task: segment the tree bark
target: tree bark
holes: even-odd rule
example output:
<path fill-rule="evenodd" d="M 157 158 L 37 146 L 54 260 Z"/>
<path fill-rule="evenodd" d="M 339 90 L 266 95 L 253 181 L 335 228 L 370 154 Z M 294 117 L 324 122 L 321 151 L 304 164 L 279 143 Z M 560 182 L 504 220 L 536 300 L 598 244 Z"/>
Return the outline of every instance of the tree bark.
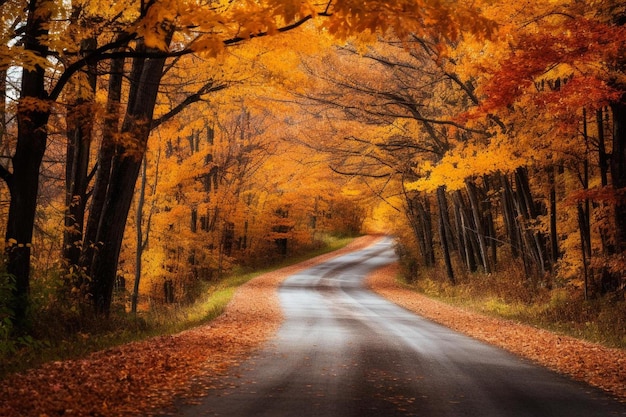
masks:
<path fill-rule="evenodd" d="M 95 242 L 103 244 L 94 254 L 90 270 L 90 294 L 96 315 L 109 315 L 119 255 L 127 219 L 133 197 L 135 185 L 146 149 L 155 105 L 164 65 L 165 58 L 145 59 L 138 83 L 130 88 L 134 96 L 129 99 L 129 103 L 122 130 L 126 137 L 132 138 L 132 143 L 119 145 L 118 151 L 113 159 L 110 178 Z"/>
<path fill-rule="evenodd" d="M 18 104 L 17 121 L 18 127 L 16 149 L 12 160 L 13 172 L 5 177 L 11 195 L 6 232 L 6 244 L 7 272 L 15 277 L 15 288 L 13 294 L 14 325 L 18 328 L 24 326 L 28 305 L 28 296 L 30 285 L 30 260 L 33 231 L 39 183 L 39 172 L 47 142 L 47 125 L 50 114 L 50 105 L 47 101 L 47 93 L 45 89 L 45 69 L 38 66 L 32 70 L 23 69 L 22 75 L 20 99 Z M 28 17 L 24 34 L 24 49 L 33 52 L 41 57 L 46 57 L 49 49 L 39 41 L 47 35 L 46 25 L 50 17 L 45 1 L 31 0 L 28 4 Z"/>
<path fill-rule="evenodd" d="M 87 200 L 88 175 L 93 123 L 94 119 L 93 103 L 96 87 L 97 77 L 95 63 L 87 67 L 86 73 L 89 85 L 88 98 L 83 97 L 84 92 L 79 91 L 75 92 L 78 96 L 74 104 L 70 107 L 66 118 L 68 127 L 67 135 L 68 141 L 67 145 L 66 166 L 66 208 L 63 253 L 64 260 L 69 268 L 73 267 L 79 264 L 84 227 L 85 212 Z M 81 49 L 85 54 L 96 49 L 96 40 L 92 38 L 84 40 Z M 79 90 L 85 87 L 79 85 L 75 88 Z"/>
<path fill-rule="evenodd" d="M 466 179 L 466 187 L 474 219 L 475 231 L 479 245 L 480 257 L 485 273 L 491 273 L 491 266 L 488 254 L 484 229 L 476 186 L 472 181 Z"/>
<path fill-rule="evenodd" d="M 452 265 L 450 253 L 448 236 L 450 235 L 449 228 L 450 221 L 449 218 L 445 187 L 441 186 L 437 188 L 437 198 L 439 209 L 439 231 L 442 249 L 447 276 L 452 284 L 456 284 Z"/>
<path fill-rule="evenodd" d="M 557 209 L 556 182 L 556 166 L 552 166 L 548 168 L 548 179 L 550 188 L 549 193 L 549 207 L 550 231 L 551 265 L 555 265 L 560 256 L 557 226 Z M 587 165 L 587 161 L 585 159 L 585 165 Z"/>
<path fill-rule="evenodd" d="M 472 221 L 473 217 L 470 216 L 470 210 L 466 207 L 466 203 L 460 190 L 456 190 L 454 194 L 455 205 L 458 207 L 458 214 L 460 223 L 459 228 L 460 232 L 459 241 L 459 247 L 463 247 L 464 259 L 467 267 L 470 272 L 476 272 L 478 267 L 477 257 L 476 254 L 479 253 L 479 249 L 474 226 Z"/>
<path fill-rule="evenodd" d="M 147 161 L 144 156 L 142 167 L 141 184 L 140 182 L 139 193 L 136 210 L 135 224 L 136 230 L 136 242 L 135 265 L 135 274 L 133 287 L 133 291 L 131 297 L 131 312 L 136 313 L 138 304 L 139 292 L 142 270 L 142 255 L 145 247 L 142 226 L 145 201 L 146 178 L 147 174 Z"/>
<path fill-rule="evenodd" d="M 537 219 L 539 212 L 533 199 L 530 188 L 527 170 L 524 168 L 518 168 L 515 173 L 516 185 L 516 199 L 514 200 L 518 214 L 518 223 L 520 224 L 521 238 L 521 242 L 525 244 L 530 254 L 532 262 L 536 268 L 537 275 L 541 275 L 548 269 L 548 263 L 546 259 L 546 254 L 545 239 L 541 232 L 533 230 L 532 223 Z"/>
<path fill-rule="evenodd" d="M 506 175 L 501 175 L 502 193 L 502 203 L 503 217 L 509 240 L 511 254 L 514 258 L 518 258 L 520 255 L 520 245 L 521 245 L 519 233 L 519 228 L 516 221 L 516 217 L 514 200 L 514 196 L 510 181 Z"/>
<path fill-rule="evenodd" d="M 610 161 L 610 166 L 612 185 L 616 193 L 616 200 L 614 216 L 616 226 L 615 231 L 616 253 L 623 253 L 626 249 L 626 93 L 619 102 L 613 103 L 611 105 L 613 116 L 613 136 L 612 151 Z"/>
<path fill-rule="evenodd" d="M 427 197 L 424 197 L 423 201 L 416 201 L 419 217 L 418 216 L 419 225 L 423 239 L 423 258 L 424 266 L 429 267 L 434 266 L 435 260 L 432 225 L 432 218 L 429 201 Z"/>

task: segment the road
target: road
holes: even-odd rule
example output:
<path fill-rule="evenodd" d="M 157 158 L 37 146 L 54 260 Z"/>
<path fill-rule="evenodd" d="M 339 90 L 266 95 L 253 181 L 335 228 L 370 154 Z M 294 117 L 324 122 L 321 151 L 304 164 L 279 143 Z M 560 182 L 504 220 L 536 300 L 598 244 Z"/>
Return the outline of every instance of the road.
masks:
<path fill-rule="evenodd" d="M 177 415 L 187 416 L 272 417 L 314 417 L 469 416 L 492 417 L 518 416 L 547 417 L 583 417 L 626 415 L 626 405 L 613 400 L 599 391 L 518 358 L 504 351 L 462 335 L 413 314 L 364 289 L 363 278 L 373 270 L 395 260 L 390 240 L 385 240 L 363 250 L 337 258 L 289 277 L 278 291 L 286 320 L 274 340 L 228 377 L 223 388 L 217 389 L 194 405 L 178 405 Z"/>

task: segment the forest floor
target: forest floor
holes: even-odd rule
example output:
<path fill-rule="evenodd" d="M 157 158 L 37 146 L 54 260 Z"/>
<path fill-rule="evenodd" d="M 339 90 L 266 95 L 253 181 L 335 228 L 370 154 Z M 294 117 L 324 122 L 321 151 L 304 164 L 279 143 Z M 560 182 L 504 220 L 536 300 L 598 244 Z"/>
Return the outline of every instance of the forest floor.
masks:
<path fill-rule="evenodd" d="M 222 316 L 208 324 L 173 336 L 163 336 L 124 345 L 94 353 L 83 359 L 53 362 L 20 374 L 12 375 L 0 382 L 0 416 L 120 416 L 165 414 L 176 398 L 191 401 L 202 396 L 207 390 L 220 385 L 221 377 L 244 360 L 252 351 L 273 335 L 280 325 L 282 318 L 275 289 L 288 276 L 339 255 L 366 247 L 375 241 L 377 237 L 367 236 L 356 240 L 343 249 L 257 277 L 240 288 Z M 626 402 L 626 351 L 611 349 L 508 321 L 492 318 L 451 307 L 419 295 L 396 282 L 397 266 L 391 265 L 377 271 L 367 280 L 372 289 L 399 305 L 454 329 L 503 348 L 560 372 L 601 388 Z"/>

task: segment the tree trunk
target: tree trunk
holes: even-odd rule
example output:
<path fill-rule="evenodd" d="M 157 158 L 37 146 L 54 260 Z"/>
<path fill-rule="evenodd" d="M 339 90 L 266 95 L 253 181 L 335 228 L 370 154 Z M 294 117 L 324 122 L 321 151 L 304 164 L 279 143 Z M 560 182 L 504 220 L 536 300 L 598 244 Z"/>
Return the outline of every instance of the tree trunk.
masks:
<path fill-rule="evenodd" d="M 414 236 L 418 245 L 423 265 L 428 267 L 434 265 L 434 258 L 432 240 L 432 233 L 429 210 L 425 207 L 421 201 L 421 197 L 419 194 L 408 196 L 410 195 L 405 193 L 407 208 L 406 214 Z"/>
<path fill-rule="evenodd" d="M 515 200 L 520 226 L 522 241 L 526 246 L 530 254 L 532 261 L 536 267 L 537 275 L 542 275 L 548 269 L 548 263 L 546 259 L 546 254 L 545 239 L 541 232 L 533 230 L 532 224 L 537 218 L 539 214 L 532 196 L 529 183 L 528 174 L 525 168 L 518 168 L 515 173 L 516 183 L 516 194 L 517 198 Z"/>
<path fill-rule="evenodd" d="M 451 283 L 455 285 L 455 279 L 451 261 L 448 236 L 450 235 L 449 226 L 450 222 L 449 218 L 445 187 L 441 186 L 437 188 L 437 198 L 439 209 L 439 231 L 442 248 L 442 251 L 446 268 L 447 276 Z"/>
<path fill-rule="evenodd" d="M 432 217 L 428 197 L 425 196 L 423 201 L 416 201 L 419 217 L 418 216 L 419 225 L 423 238 L 423 258 L 424 266 L 431 267 L 435 265 L 435 260 L 432 225 Z"/>
<path fill-rule="evenodd" d="M 460 222 L 459 228 L 460 232 L 459 243 L 459 247 L 464 247 L 463 254 L 465 255 L 464 259 L 467 267 L 470 272 L 476 272 L 478 267 L 476 254 L 479 252 L 477 238 L 476 240 L 475 226 L 473 225 L 472 218 L 469 213 L 471 211 L 466 207 L 466 203 L 460 190 L 456 190 L 454 194 L 455 204 L 458 208 L 458 214 Z"/>
<path fill-rule="evenodd" d="M 5 149 L 6 143 L 7 127 L 6 112 L 7 86 L 6 81 L 7 77 L 7 73 L 6 69 L 0 69 L 0 155 L 6 155 Z"/>
<path fill-rule="evenodd" d="M 137 313 L 137 308 L 142 268 L 142 256 L 144 249 L 144 242 L 142 226 L 145 201 L 146 178 L 147 172 L 147 161 L 144 156 L 142 167 L 142 172 L 136 211 L 136 242 L 135 265 L 135 274 L 133 287 L 133 291 L 131 297 L 131 309 L 132 313 Z"/>
<path fill-rule="evenodd" d="M 511 255 L 515 258 L 520 257 L 520 245 L 519 228 L 516 221 L 516 216 L 513 191 L 509 180 L 507 176 L 501 174 L 502 194 L 502 205 L 503 217 L 510 244 Z"/>
<path fill-rule="evenodd" d="M 615 221 L 615 238 L 616 246 L 615 251 L 620 254 L 626 251 L 626 101 L 626 93 L 619 102 L 613 103 L 611 105 L 613 116 L 613 144 L 610 162 L 612 186 L 617 192 L 614 217 Z"/>
<path fill-rule="evenodd" d="M 102 242 L 100 249 L 94 252 L 93 261 L 90 269 L 91 277 L 90 293 L 96 314 L 109 316 L 112 293 L 116 275 L 118 260 L 127 219 L 133 197 L 135 185 L 146 149 L 155 105 L 165 60 L 163 57 L 156 59 L 146 59 L 143 65 L 139 82 L 130 89 L 136 94 L 129 99 L 129 105 L 121 131 L 133 140 L 131 146 L 120 146 L 113 160 L 106 201 L 100 216 L 100 224 L 95 242 Z"/>
<path fill-rule="evenodd" d="M 491 273 L 491 267 L 487 249 L 487 246 L 481 212 L 477 192 L 477 186 L 471 181 L 466 179 L 466 187 L 474 220 L 475 231 L 478 241 L 481 260 L 485 273 Z"/>
<path fill-rule="evenodd" d="M 124 59 L 116 59 L 111 62 L 108 89 L 108 94 L 105 112 L 102 139 L 98 155 L 96 176 L 92 192 L 90 207 L 83 238 L 82 251 L 80 258 L 80 265 L 85 276 L 81 277 L 75 284 L 81 295 L 80 300 L 81 304 L 92 297 L 90 285 L 93 272 L 92 268 L 93 258 L 102 243 L 98 241 L 98 232 L 106 199 L 111 172 L 112 162 L 116 150 L 115 137 L 119 130 L 122 87 L 122 83 L 124 75 Z"/>
<path fill-rule="evenodd" d="M 552 166 L 548 168 L 548 179 L 550 188 L 549 195 L 549 207 L 550 231 L 551 265 L 555 265 L 560 256 L 557 228 L 557 209 L 556 182 L 556 166 Z M 587 161 L 585 159 L 585 165 L 587 165 Z"/>
<path fill-rule="evenodd" d="M 47 125 L 50 114 L 50 104 L 46 101 L 47 95 L 45 88 L 45 69 L 38 66 L 32 70 L 23 69 L 22 75 L 20 99 L 18 104 L 17 121 L 18 127 L 16 149 L 12 161 L 13 170 L 12 174 L 5 176 L 11 195 L 7 224 L 6 235 L 7 272 L 15 277 L 15 284 L 13 305 L 14 323 L 18 328 L 24 325 L 28 304 L 28 297 L 30 285 L 30 258 L 39 182 L 39 172 L 47 142 Z M 41 57 L 47 57 L 48 49 L 39 41 L 47 35 L 46 24 L 49 18 L 47 1 L 31 0 L 28 5 L 28 18 L 25 29 L 24 49 L 35 53 Z"/>
<path fill-rule="evenodd" d="M 462 208 L 460 207 L 459 203 L 456 198 L 453 198 L 454 206 L 454 215 L 456 230 L 456 247 L 459 254 L 460 258 L 466 265 L 469 271 L 471 267 L 467 261 L 468 255 L 466 248 L 466 242 L 464 236 L 464 225 L 463 216 L 461 212 Z"/>
<path fill-rule="evenodd" d="M 609 158 L 606 151 L 605 130 L 603 116 L 604 113 L 602 109 L 598 109 L 596 112 L 596 122 L 598 134 L 598 153 L 601 183 L 603 187 L 608 185 Z"/>
<path fill-rule="evenodd" d="M 91 64 L 86 71 L 89 84 L 89 92 L 79 91 L 85 87 L 80 85 L 76 86 L 76 92 L 77 98 L 74 104 L 70 106 L 66 119 L 68 127 L 67 135 L 66 176 L 66 206 L 63 255 L 66 264 L 70 268 L 79 264 L 83 236 L 88 182 L 88 174 L 94 115 L 93 103 L 96 87 L 97 77 L 95 64 Z M 84 53 L 88 53 L 96 48 L 96 40 L 92 38 L 84 41 L 80 48 Z"/>

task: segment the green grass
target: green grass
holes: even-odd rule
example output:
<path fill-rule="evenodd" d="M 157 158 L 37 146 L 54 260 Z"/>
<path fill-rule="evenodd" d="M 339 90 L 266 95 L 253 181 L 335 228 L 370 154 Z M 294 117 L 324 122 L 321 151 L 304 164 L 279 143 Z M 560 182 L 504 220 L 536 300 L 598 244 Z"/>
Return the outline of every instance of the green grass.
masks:
<path fill-rule="evenodd" d="M 281 261 L 269 267 L 254 271 L 236 270 L 216 282 L 206 283 L 200 291 L 201 296 L 193 304 L 187 305 L 176 304 L 159 306 L 147 312 L 141 312 L 136 315 L 126 312 L 121 308 L 114 309 L 108 322 L 87 326 L 93 330 L 81 332 L 67 332 L 67 323 L 61 323 L 59 312 L 43 311 L 34 319 L 35 326 L 47 329 L 44 337 L 12 341 L 13 350 L 0 354 L 0 379 L 11 373 L 23 371 L 51 361 L 81 358 L 92 352 L 134 341 L 143 340 L 154 336 L 175 334 L 207 323 L 221 315 L 239 286 L 264 273 L 279 269 L 342 248 L 354 239 L 326 237 L 322 247 Z"/>
<path fill-rule="evenodd" d="M 476 274 L 458 278 L 457 285 L 451 285 L 438 270 L 422 271 L 422 276 L 410 283 L 404 283 L 410 288 L 427 296 L 449 304 L 492 316 L 511 320 L 546 329 L 560 334 L 567 335 L 597 343 L 610 347 L 626 349 L 626 301 L 623 293 L 599 296 L 589 300 L 584 300 L 580 289 L 572 287 L 535 288 L 516 271 L 502 271 L 488 275 Z"/>

